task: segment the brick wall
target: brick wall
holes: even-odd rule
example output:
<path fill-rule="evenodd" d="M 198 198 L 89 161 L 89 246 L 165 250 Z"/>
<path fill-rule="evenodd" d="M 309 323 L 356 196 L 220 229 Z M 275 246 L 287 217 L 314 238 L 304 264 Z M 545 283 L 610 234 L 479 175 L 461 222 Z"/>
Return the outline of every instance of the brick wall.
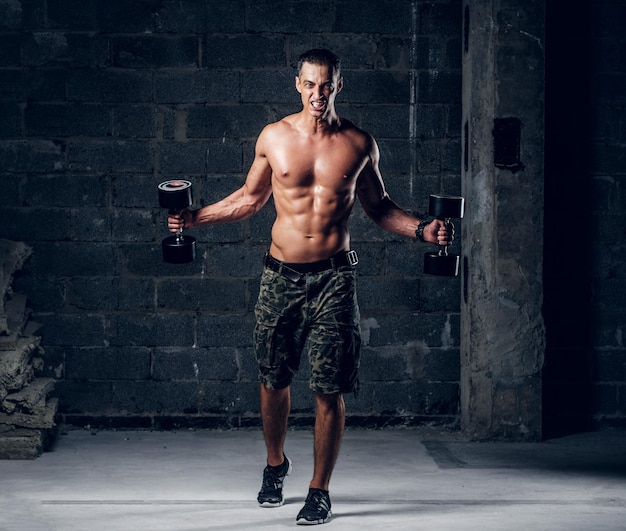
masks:
<path fill-rule="evenodd" d="M 35 251 L 16 283 L 27 295 L 36 320 L 42 324 L 47 373 L 56 377 L 63 422 L 79 425 L 166 427 L 191 425 L 238 426 L 257 425 L 258 387 L 251 349 L 252 311 L 273 215 L 271 205 L 246 222 L 194 231 L 200 256 L 192 265 L 167 265 L 160 258 L 160 240 L 166 236 L 165 214 L 158 206 L 156 185 L 164 179 L 184 177 L 193 181 L 196 206 L 217 200 L 241 184 L 251 161 L 255 138 L 264 125 L 300 108 L 293 84 L 293 66 L 300 52 L 318 46 L 330 47 L 343 58 L 346 87 L 338 99 L 339 112 L 374 134 L 381 146 L 381 168 L 391 195 L 406 209 L 425 212 L 429 193 L 459 194 L 461 0 L 322 0 L 302 1 L 228 0 L 222 2 L 149 0 L 0 0 L 0 237 L 26 241 Z M 422 246 L 382 232 L 356 208 L 352 224 L 353 246 L 360 254 L 359 290 L 365 345 L 360 398 L 346 397 L 351 424 L 456 422 L 458 411 L 459 345 L 459 280 L 422 276 Z M 294 386 L 293 411 L 298 422 L 309 423 L 313 406 L 303 373 Z"/>

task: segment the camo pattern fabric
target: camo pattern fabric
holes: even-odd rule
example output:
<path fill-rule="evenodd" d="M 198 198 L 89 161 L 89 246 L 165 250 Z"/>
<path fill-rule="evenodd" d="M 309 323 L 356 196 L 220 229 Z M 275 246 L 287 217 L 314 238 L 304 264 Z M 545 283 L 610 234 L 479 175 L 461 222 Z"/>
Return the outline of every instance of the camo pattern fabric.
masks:
<path fill-rule="evenodd" d="M 332 270 L 304 274 L 300 280 L 295 282 L 268 268 L 263 270 L 259 295 L 255 308 L 256 324 L 254 332 L 254 346 L 259 369 L 259 380 L 269 389 L 281 389 L 289 386 L 300 367 L 301 355 L 306 346 L 311 371 L 309 385 L 313 391 L 327 394 L 357 392 L 361 341 L 360 337 L 359 312 L 356 296 L 356 274 L 353 266 L 345 266 Z"/>

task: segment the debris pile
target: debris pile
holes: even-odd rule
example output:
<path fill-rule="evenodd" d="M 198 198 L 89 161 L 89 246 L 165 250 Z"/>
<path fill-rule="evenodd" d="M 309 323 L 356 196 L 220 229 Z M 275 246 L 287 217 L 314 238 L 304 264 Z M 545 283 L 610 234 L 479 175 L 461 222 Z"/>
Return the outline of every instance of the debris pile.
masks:
<path fill-rule="evenodd" d="M 34 459 L 43 452 L 52 439 L 58 402 L 56 398 L 48 398 L 54 388 L 53 378 L 37 377 L 43 367 L 42 350 L 40 343 L 41 338 L 36 334 L 40 326 L 30 319 L 30 312 L 27 306 L 26 296 L 18 293 L 13 293 L 12 283 L 14 275 L 22 266 L 32 252 L 31 248 L 23 243 L 0 239 L 0 459 Z"/>

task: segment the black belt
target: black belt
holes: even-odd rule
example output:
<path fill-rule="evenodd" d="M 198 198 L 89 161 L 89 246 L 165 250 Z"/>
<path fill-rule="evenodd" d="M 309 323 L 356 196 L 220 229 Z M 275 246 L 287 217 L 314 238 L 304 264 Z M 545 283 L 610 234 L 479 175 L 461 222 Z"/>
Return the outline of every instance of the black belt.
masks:
<path fill-rule="evenodd" d="M 264 265 L 268 268 L 284 276 L 294 282 L 298 282 L 306 273 L 318 273 L 324 271 L 346 266 L 355 266 L 358 262 L 358 257 L 356 251 L 343 251 L 328 259 L 307 263 L 291 263 L 279 261 L 273 257 L 267 252 L 264 257 Z"/>

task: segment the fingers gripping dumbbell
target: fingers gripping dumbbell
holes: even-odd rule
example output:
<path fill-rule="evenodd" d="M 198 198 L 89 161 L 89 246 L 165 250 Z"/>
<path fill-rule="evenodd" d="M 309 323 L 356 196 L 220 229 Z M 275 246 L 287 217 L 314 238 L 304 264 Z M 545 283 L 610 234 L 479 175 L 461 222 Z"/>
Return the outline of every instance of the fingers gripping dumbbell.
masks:
<path fill-rule="evenodd" d="M 193 202 L 192 193 L 192 186 L 191 182 L 184 180 L 169 180 L 158 184 L 159 203 L 161 207 L 168 209 L 170 214 L 178 214 L 182 210 L 191 206 Z M 164 261 L 170 263 L 185 263 L 192 262 L 195 258 L 196 239 L 190 236 L 182 236 L 182 229 L 173 236 L 165 238 L 162 242 L 162 252 Z"/>
<path fill-rule="evenodd" d="M 462 218 L 464 214 L 464 198 L 457 196 L 443 196 L 430 194 L 429 199 L 429 214 L 438 219 L 443 220 L 446 226 L 449 230 L 453 230 L 454 226 L 450 220 L 452 218 Z M 459 272 L 460 256 L 448 253 L 449 244 L 446 245 L 440 245 L 438 252 L 434 252 L 426 253 L 424 257 L 424 272 L 428 274 L 442 276 L 457 276 Z"/>

